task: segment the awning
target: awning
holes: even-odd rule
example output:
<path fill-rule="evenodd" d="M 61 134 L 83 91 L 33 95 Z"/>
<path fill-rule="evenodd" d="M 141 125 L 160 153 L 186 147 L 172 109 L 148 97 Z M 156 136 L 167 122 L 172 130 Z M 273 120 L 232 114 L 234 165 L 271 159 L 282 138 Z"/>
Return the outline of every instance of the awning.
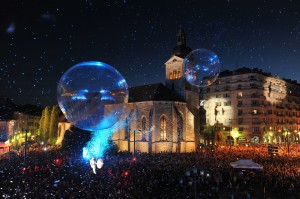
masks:
<path fill-rule="evenodd" d="M 263 166 L 259 165 L 259 164 L 252 161 L 253 160 L 246 159 L 243 159 L 239 160 L 235 162 L 231 162 L 230 164 L 233 168 L 246 169 L 263 169 Z"/>

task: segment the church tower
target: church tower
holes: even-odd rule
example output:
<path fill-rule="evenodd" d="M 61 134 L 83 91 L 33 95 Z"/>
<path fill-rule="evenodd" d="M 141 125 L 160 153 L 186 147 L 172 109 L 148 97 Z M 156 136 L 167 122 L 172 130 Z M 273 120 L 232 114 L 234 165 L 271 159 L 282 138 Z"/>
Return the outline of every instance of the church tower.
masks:
<path fill-rule="evenodd" d="M 201 100 L 203 100 L 203 94 L 200 88 L 197 87 L 190 84 L 185 80 L 184 75 L 183 62 L 185 57 L 192 51 L 186 44 L 186 34 L 181 26 L 177 35 L 177 40 L 176 44 L 177 44 L 174 48 L 172 52 L 171 58 L 165 63 L 166 67 L 166 71 L 165 75 L 166 79 L 166 86 L 174 92 L 181 96 L 183 100 L 187 103 L 187 107 L 194 117 L 194 123 L 195 139 L 197 143 L 201 137 L 199 133 L 203 127 L 206 121 L 205 116 L 205 112 L 204 107 L 200 105 Z"/>
<path fill-rule="evenodd" d="M 177 44 L 174 48 L 172 52 L 171 57 L 165 64 L 166 68 L 165 79 L 166 77 L 166 86 L 173 91 L 179 95 L 185 100 L 186 96 L 185 91 L 185 80 L 183 77 L 183 69 L 182 64 L 186 55 L 188 55 L 192 50 L 188 47 L 186 45 L 186 34 L 183 29 L 181 26 L 177 34 L 177 40 L 176 44 Z"/>

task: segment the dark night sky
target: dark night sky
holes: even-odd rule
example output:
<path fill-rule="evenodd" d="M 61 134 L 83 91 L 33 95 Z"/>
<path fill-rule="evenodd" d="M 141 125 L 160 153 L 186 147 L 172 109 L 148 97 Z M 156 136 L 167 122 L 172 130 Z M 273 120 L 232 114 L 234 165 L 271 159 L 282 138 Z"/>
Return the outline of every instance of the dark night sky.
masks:
<path fill-rule="evenodd" d="M 112 65 L 122 73 L 130 87 L 140 85 L 160 82 L 164 82 L 164 64 L 170 57 L 171 52 L 176 43 L 176 34 L 181 24 L 187 34 L 187 43 L 192 49 L 205 48 L 212 50 L 218 55 L 222 63 L 222 69 L 236 69 L 243 66 L 251 68 L 257 67 L 278 76 L 300 81 L 300 1 L 284 0 L 279 1 L 257 0 L 196 0 L 192 1 L 162 0 L 158 1 L 124 0 L 71 0 L 1 0 L 0 12 L 0 95 L 12 98 L 15 103 L 22 104 L 51 105 L 56 104 L 56 89 L 57 83 L 64 72 L 69 68 L 79 62 L 93 60 L 101 61 Z"/>

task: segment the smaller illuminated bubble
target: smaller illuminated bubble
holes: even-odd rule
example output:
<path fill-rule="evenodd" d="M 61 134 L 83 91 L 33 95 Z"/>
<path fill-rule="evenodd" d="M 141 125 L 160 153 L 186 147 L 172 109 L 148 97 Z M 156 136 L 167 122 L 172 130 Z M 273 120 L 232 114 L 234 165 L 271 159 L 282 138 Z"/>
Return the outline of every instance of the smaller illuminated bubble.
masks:
<path fill-rule="evenodd" d="M 199 87 L 203 87 L 211 85 L 217 78 L 220 72 L 221 68 L 220 60 L 219 59 L 217 55 L 213 52 L 209 50 L 205 49 L 196 49 L 187 55 L 183 62 L 183 67 L 185 74 L 185 78 L 191 85 Z"/>

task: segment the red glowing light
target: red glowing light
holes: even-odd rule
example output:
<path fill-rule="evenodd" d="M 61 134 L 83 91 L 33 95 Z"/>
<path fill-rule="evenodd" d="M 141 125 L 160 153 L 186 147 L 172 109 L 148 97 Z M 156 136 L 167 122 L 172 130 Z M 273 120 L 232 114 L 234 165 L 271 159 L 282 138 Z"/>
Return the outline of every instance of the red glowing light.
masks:
<path fill-rule="evenodd" d="M 61 159 L 57 158 L 56 160 L 55 158 L 55 163 L 58 165 L 62 164 L 61 163 Z"/>
<path fill-rule="evenodd" d="M 22 171 L 26 171 L 26 168 L 24 167 L 23 166 Z"/>
<path fill-rule="evenodd" d="M 127 171 L 123 174 L 126 176 L 128 176 L 128 172 Z"/>
<path fill-rule="evenodd" d="M 137 160 L 135 156 L 133 159 L 133 161 L 136 161 Z"/>

